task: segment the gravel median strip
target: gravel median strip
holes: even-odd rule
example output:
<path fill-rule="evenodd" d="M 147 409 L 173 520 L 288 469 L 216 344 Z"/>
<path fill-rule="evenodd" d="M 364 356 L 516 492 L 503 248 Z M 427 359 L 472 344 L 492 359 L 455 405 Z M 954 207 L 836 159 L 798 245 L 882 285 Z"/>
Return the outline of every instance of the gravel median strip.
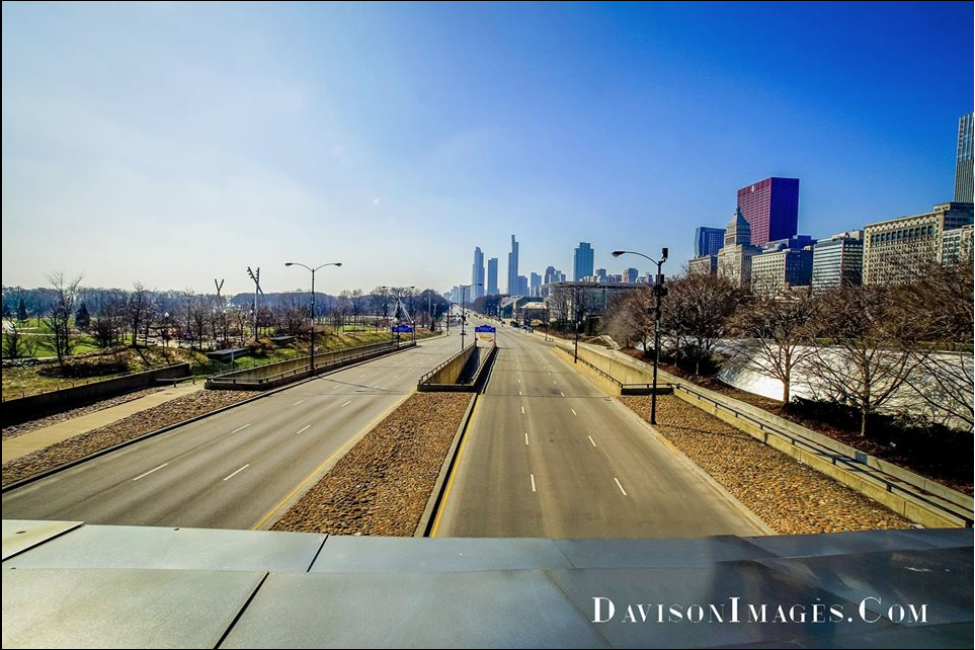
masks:
<path fill-rule="evenodd" d="M 112 446 L 138 437 L 159 429 L 245 400 L 260 394 L 259 392 L 217 391 L 199 391 L 134 414 L 111 424 L 90 431 L 12 461 L 2 466 L 2 486 L 8 485 L 81 458 Z"/>
<path fill-rule="evenodd" d="M 412 536 L 425 508 L 451 443 L 473 395 L 460 393 L 415 393 L 358 443 L 273 526 L 272 530 L 312 532 L 348 535 Z"/>
<path fill-rule="evenodd" d="M 723 422 L 675 396 L 658 396 L 656 429 L 778 534 L 808 534 L 832 532 L 912 528 L 911 523 L 885 507 Z M 649 422 L 651 397 L 619 397 L 621 402 Z"/>

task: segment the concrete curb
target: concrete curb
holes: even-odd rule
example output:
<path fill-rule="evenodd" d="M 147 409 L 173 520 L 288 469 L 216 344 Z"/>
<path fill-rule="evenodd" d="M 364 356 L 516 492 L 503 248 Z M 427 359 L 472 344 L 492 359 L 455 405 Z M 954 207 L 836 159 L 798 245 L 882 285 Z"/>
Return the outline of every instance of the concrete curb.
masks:
<path fill-rule="evenodd" d="M 100 450 L 88 455 L 12 483 L 0 488 L 0 495 L 28 485 L 86 462 L 172 430 L 224 412 L 231 409 L 271 396 L 283 391 L 334 373 L 361 365 L 389 355 L 417 348 L 417 345 L 391 351 L 385 355 L 362 360 L 356 363 L 329 370 L 274 389 L 269 390 L 248 399 L 204 413 L 182 421 L 174 423 Z"/>

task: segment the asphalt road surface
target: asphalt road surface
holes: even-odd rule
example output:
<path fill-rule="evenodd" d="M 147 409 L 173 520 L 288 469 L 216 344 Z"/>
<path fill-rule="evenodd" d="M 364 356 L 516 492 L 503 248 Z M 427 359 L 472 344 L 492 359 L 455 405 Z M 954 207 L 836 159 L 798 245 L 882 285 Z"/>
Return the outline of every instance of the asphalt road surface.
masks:
<path fill-rule="evenodd" d="M 87 523 L 248 529 L 269 527 L 316 477 L 324 473 L 383 415 L 413 390 L 419 377 L 460 349 L 459 336 L 452 335 L 421 341 L 419 346 L 338 371 L 135 444 L 3 495 L 3 519 L 46 519 L 79 520 Z"/>
<path fill-rule="evenodd" d="M 743 517 L 741 511 L 688 463 L 655 439 L 646 425 L 618 402 L 597 390 L 551 350 L 541 338 L 506 326 L 498 331 L 499 354 L 485 393 L 479 399 L 435 533 L 439 537 L 536 537 L 559 538 L 698 537 L 724 534 L 755 535 L 763 532 Z"/>

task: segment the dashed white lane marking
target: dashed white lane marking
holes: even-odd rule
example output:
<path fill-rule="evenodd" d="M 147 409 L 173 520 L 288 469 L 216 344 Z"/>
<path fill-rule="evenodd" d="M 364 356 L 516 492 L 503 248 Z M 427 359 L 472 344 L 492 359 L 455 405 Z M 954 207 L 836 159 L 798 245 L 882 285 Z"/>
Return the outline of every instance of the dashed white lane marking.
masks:
<path fill-rule="evenodd" d="M 132 479 L 132 481 L 136 481 L 165 467 L 169 464 L 165 463 L 144 473 Z"/>
<path fill-rule="evenodd" d="M 249 467 L 249 464 L 246 464 L 240 468 L 229 475 L 223 479 L 221 480 L 226 481 L 228 480 L 245 469 Z"/>
<path fill-rule="evenodd" d="M 523 405 L 521 408 L 521 412 L 524 416 L 525 412 L 525 408 Z"/>
<path fill-rule="evenodd" d="M 536 493 L 536 487 L 534 474 L 530 474 L 532 491 Z"/>
<path fill-rule="evenodd" d="M 623 487 L 619 481 L 618 478 L 614 477 L 614 480 L 622 493 L 625 497 L 627 494 Z"/>
<path fill-rule="evenodd" d="M 564 392 L 560 391 L 560 395 L 563 397 L 565 397 L 565 396 Z"/>
<path fill-rule="evenodd" d="M 528 445 L 529 445 L 529 443 L 528 434 L 526 433 L 524 434 L 525 440 L 525 444 Z"/>
<path fill-rule="evenodd" d="M 303 403 L 306 400 L 300 400 L 296 402 L 291 406 L 297 406 Z"/>
<path fill-rule="evenodd" d="M 521 395 L 522 397 L 522 391 L 520 390 L 518 392 L 520 397 Z"/>
<path fill-rule="evenodd" d="M 243 430 L 250 426 L 250 423 L 249 423 L 235 429 L 230 433 L 236 433 Z"/>
<path fill-rule="evenodd" d="M 595 442 L 591 436 L 588 436 L 589 439 L 592 444 L 593 447 L 595 447 L 597 446 Z"/>
<path fill-rule="evenodd" d="M 577 412 L 573 409 L 570 409 L 573 415 L 573 416 L 577 416 Z"/>
<path fill-rule="evenodd" d="M 349 400 L 341 405 L 341 407 L 345 407 L 346 406 L 352 402 L 352 400 Z"/>
<path fill-rule="evenodd" d="M 305 431 L 310 428 L 311 425 L 306 425 L 296 432 L 296 435 L 299 435 Z"/>

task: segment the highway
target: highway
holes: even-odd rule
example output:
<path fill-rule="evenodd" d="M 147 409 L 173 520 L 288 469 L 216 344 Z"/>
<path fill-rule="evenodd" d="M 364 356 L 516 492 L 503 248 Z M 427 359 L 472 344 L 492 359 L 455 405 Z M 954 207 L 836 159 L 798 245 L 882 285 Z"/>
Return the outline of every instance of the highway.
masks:
<path fill-rule="evenodd" d="M 724 534 L 755 535 L 764 533 L 744 518 L 736 506 L 683 460 L 654 438 L 646 425 L 616 400 L 602 394 L 553 352 L 541 338 L 507 326 L 498 330 L 499 354 L 484 395 L 480 397 L 434 533 L 435 537 L 684 538 Z"/>
<path fill-rule="evenodd" d="M 269 527 L 315 478 L 326 472 L 382 416 L 414 389 L 419 376 L 461 349 L 458 335 L 423 340 L 415 347 L 326 375 L 116 451 L 3 495 L 2 506 L 4 519 L 51 519 L 84 521 L 89 523 L 244 529 Z"/>

